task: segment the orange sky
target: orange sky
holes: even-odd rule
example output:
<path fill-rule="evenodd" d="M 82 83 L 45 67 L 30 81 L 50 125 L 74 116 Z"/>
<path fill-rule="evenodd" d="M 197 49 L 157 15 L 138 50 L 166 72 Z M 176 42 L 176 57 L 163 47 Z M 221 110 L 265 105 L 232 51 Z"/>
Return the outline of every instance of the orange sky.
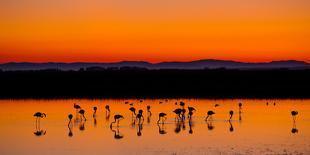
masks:
<path fill-rule="evenodd" d="M 215 1 L 205 0 L 121 0 L 106 1 L 102 0 L 11 0 L 9 1 L 0 1 L 0 63 L 13 61 L 18 62 L 24 61 L 37 62 L 82 62 L 106 62 L 128 60 L 141 60 L 153 62 L 166 61 L 186 61 L 200 59 L 226 59 L 241 61 L 252 62 L 291 59 L 301 60 L 310 62 L 310 0 L 219 0 Z"/>

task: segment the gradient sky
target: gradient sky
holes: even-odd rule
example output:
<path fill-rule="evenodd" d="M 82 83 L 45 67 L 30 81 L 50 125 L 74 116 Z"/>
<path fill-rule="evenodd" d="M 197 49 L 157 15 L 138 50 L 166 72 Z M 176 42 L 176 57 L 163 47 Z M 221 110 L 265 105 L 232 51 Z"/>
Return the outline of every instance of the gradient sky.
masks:
<path fill-rule="evenodd" d="M 26 61 L 31 62 L 106 62 L 126 60 L 141 60 L 153 62 L 166 61 L 186 61 L 198 59 L 221 59 L 251 62 L 294 59 L 310 62 L 310 0 L 192 0 L 113 0 L 109 1 L 99 0 L 0 0 L 0 63 L 15 61 L 16 62 Z"/>

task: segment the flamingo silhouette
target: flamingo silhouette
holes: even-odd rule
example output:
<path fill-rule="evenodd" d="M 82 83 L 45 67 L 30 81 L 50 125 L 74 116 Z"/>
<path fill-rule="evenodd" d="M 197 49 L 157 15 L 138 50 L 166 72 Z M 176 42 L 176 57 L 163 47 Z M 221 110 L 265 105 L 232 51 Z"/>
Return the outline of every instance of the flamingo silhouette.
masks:
<path fill-rule="evenodd" d="M 159 118 L 157 122 L 158 125 L 161 119 L 162 120 L 162 124 L 164 124 L 164 122 L 167 118 L 166 119 L 167 114 L 162 112 L 160 113 L 159 114 Z"/>
<path fill-rule="evenodd" d="M 42 118 L 46 117 L 46 114 L 41 112 L 37 112 L 32 116 L 36 117 L 36 125 L 39 124 L 40 126 L 40 118 Z"/>
<path fill-rule="evenodd" d="M 149 104 L 147 107 L 147 111 L 151 117 L 152 114 L 151 111 L 150 112 L 151 106 Z"/>
<path fill-rule="evenodd" d="M 193 114 L 193 111 L 195 111 L 197 110 L 193 107 L 188 107 L 189 113 L 188 114 L 188 118 L 192 119 L 191 118 Z"/>
<path fill-rule="evenodd" d="M 143 123 L 144 119 L 143 114 L 143 110 L 140 109 L 138 112 L 138 115 L 137 113 L 136 117 L 138 120 L 138 124 L 139 124 Z M 143 120 L 141 123 L 141 118 Z"/>
<path fill-rule="evenodd" d="M 184 109 L 185 103 L 181 101 L 179 105 Z"/>
<path fill-rule="evenodd" d="M 68 127 L 72 122 L 71 121 L 73 117 L 73 115 L 71 114 L 68 115 L 69 120 Z"/>
<path fill-rule="evenodd" d="M 41 136 L 46 134 L 46 131 L 40 129 L 40 118 L 42 118 L 46 117 L 46 114 L 41 112 L 36 112 L 34 115 L 35 118 L 36 116 L 36 131 L 33 133 L 37 136 Z"/>
<path fill-rule="evenodd" d="M 97 107 L 95 107 L 97 106 L 93 107 L 94 112 L 93 115 L 94 119 L 96 117 Z"/>
<path fill-rule="evenodd" d="M 121 115 L 117 114 L 115 115 L 114 116 L 114 122 L 113 121 L 110 125 L 111 128 L 112 126 L 112 124 L 115 123 L 117 123 L 117 126 L 119 126 L 119 122 L 122 118 L 123 119 L 125 118 Z"/>
<path fill-rule="evenodd" d="M 230 110 L 229 113 L 230 117 L 229 120 L 231 120 L 234 113 L 233 110 Z"/>
<path fill-rule="evenodd" d="M 214 107 L 218 107 L 219 105 L 220 104 L 215 104 Z"/>
<path fill-rule="evenodd" d="M 81 108 L 81 106 L 75 103 L 74 103 L 73 107 L 74 107 L 75 110 L 76 108 L 76 114 L 78 114 L 78 112 Z"/>
<path fill-rule="evenodd" d="M 110 106 L 108 105 L 105 106 L 106 112 L 106 113 L 110 113 Z"/>
<path fill-rule="evenodd" d="M 210 119 L 213 117 L 211 116 L 215 114 L 216 113 L 211 110 L 209 110 L 207 114 L 207 117 L 205 118 L 206 122 L 210 116 Z"/>
<path fill-rule="evenodd" d="M 86 122 L 86 118 L 84 114 L 85 114 L 85 110 L 81 109 L 80 111 L 79 109 L 79 113 L 84 119 Z"/>
<path fill-rule="evenodd" d="M 298 111 L 291 111 L 291 115 L 292 115 L 294 122 L 296 119 L 297 114 L 298 116 Z"/>
<path fill-rule="evenodd" d="M 136 109 L 134 107 L 130 107 L 129 109 L 132 113 L 132 117 L 136 116 Z"/>
<path fill-rule="evenodd" d="M 181 117 L 182 109 L 178 108 L 173 111 L 176 115 L 176 118 L 181 119 Z"/>

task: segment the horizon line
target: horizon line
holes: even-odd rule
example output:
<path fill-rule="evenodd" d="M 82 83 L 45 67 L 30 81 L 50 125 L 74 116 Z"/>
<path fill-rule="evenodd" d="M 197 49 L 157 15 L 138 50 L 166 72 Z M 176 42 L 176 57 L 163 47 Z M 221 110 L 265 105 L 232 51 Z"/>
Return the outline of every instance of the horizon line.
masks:
<path fill-rule="evenodd" d="M 171 63 L 175 62 L 182 63 L 192 62 L 199 61 L 221 61 L 241 63 L 247 63 L 256 64 L 263 63 L 282 62 L 289 61 L 302 62 L 308 64 L 310 64 L 310 60 L 309 62 L 305 60 L 289 59 L 274 60 L 266 61 L 245 61 L 241 61 L 229 59 L 194 59 L 196 60 L 182 61 L 175 61 L 173 60 L 169 61 L 165 61 L 153 62 L 141 60 L 129 60 L 111 61 L 103 61 L 99 62 L 85 61 L 73 61 L 69 62 L 53 61 L 48 61 L 44 62 L 38 61 L 39 62 L 23 61 L 15 61 L 1 62 L 0 65 L 14 63 L 29 63 L 38 64 L 57 63 L 69 64 L 80 63 L 113 63 L 132 62 L 143 62 L 151 64 L 167 63 Z"/>

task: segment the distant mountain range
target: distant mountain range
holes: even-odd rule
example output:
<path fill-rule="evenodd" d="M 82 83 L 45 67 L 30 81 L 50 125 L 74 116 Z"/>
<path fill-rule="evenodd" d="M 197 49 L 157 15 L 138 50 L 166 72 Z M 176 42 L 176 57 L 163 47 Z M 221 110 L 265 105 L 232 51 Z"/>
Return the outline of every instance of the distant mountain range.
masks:
<path fill-rule="evenodd" d="M 303 69 L 310 69 L 310 64 L 302 61 L 291 60 L 281 61 L 275 61 L 264 63 L 248 63 L 232 61 L 217 60 L 211 59 L 207 59 L 205 60 L 201 60 L 185 62 L 170 62 L 152 63 L 141 61 L 124 61 L 112 63 L 85 63 L 81 62 L 71 63 L 50 63 L 52 62 L 44 63 L 29 63 L 25 62 L 19 63 L 8 63 L 0 64 L 0 69 L 5 71 L 8 70 L 43 70 L 48 69 L 71 70 L 78 70 L 82 68 L 84 69 L 96 67 L 97 68 L 103 68 L 108 69 L 106 68 L 134 67 L 152 69 L 212 69 L 222 68 L 229 69 L 246 69 L 244 70 L 253 69 L 279 69 L 284 68 L 296 70 Z"/>

